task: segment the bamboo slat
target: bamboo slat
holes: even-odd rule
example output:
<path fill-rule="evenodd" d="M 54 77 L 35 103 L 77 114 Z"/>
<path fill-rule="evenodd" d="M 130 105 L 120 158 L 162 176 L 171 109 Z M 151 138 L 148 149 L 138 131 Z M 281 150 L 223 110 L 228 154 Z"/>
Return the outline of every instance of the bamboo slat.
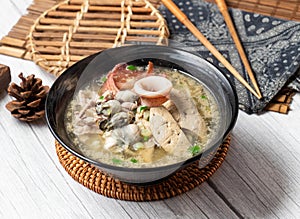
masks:
<path fill-rule="evenodd" d="M 138 1 L 132 0 L 36 0 L 28 8 L 28 14 L 23 16 L 13 28 L 8 35 L 4 37 L 0 42 L 0 53 L 32 60 L 47 71 L 56 75 L 60 74 L 67 68 L 76 62 L 87 56 L 108 48 L 124 45 L 128 45 L 138 42 L 144 42 L 156 44 L 166 44 L 169 33 L 165 21 L 157 9 L 159 0 L 140 0 Z"/>
<path fill-rule="evenodd" d="M 121 7 L 103 6 L 90 6 L 89 9 L 89 11 L 94 12 L 121 12 L 122 10 L 122 8 Z M 58 7 L 59 10 L 70 11 L 79 11 L 81 10 L 81 6 L 79 5 L 60 5 L 62 6 Z M 133 7 L 131 8 L 132 12 L 143 13 L 150 13 L 153 11 L 149 8 L 139 7 Z M 125 12 L 128 12 L 129 9 L 128 8 L 124 8 Z"/>
<path fill-rule="evenodd" d="M 25 46 L 25 42 L 22 40 L 17 39 L 10 37 L 7 36 L 3 37 L 1 41 L 3 44 L 7 44 L 18 47 L 23 47 Z"/>
<path fill-rule="evenodd" d="M 287 114 L 289 110 L 289 104 L 283 103 L 269 103 L 267 107 L 266 106 L 265 110 L 277 112 L 284 114 Z"/>
<path fill-rule="evenodd" d="M 285 88 L 279 92 L 271 101 L 265 108 L 266 111 L 273 111 L 281 113 L 286 114 L 289 112 L 290 105 L 296 92 L 295 91 L 295 90 L 289 88 Z"/>
<path fill-rule="evenodd" d="M 48 14 L 49 17 L 54 17 L 52 18 L 58 17 L 71 18 L 75 18 L 77 14 L 76 12 L 57 11 L 50 11 Z M 157 16 L 153 15 L 136 14 L 132 14 L 131 17 L 132 20 L 141 20 L 143 21 L 148 20 L 152 20 L 156 21 L 157 20 Z M 107 19 L 108 15 L 107 13 L 89 13 L 84 15 L 84 18 L 89 19 L 87 18 L 94 19 Z M 121 14 L 119 13 L 109 12 L 109 19 L 114 20 L 112 19 L 120 20 L 121 16 Z"/>
<path fill-rule="evenodd" d="M 25 56 L 26 50 L 24 49 L 19 48 L 15 47 L 5 46 L 1 46 L 0 49 L 0 53 L 6 55 L 12 56 L 20 58 L 24 58 Z"/>
<path fill-rule="evenodd" d="M 79 21 L 79 25 L 83 26 L 94 27 L 120 27 L 122 23 L 121 21 L 106 21 L 94 19 L 92 20 L 83 20 Z M 74 21 L 72 20 L 65 20 L 53 18 L 44 18 L 40 19 L 40 24 L 41 24 L 50 25 L 48 24 L 55 25 L 73 25 Z M 146 22 L 148 23 L 142 22 L 135 22 L 133 21 L 130 23 L 131 27 L 146 28 L 157 28 L 161 25 L 159 23 L 155 22 Z"/>

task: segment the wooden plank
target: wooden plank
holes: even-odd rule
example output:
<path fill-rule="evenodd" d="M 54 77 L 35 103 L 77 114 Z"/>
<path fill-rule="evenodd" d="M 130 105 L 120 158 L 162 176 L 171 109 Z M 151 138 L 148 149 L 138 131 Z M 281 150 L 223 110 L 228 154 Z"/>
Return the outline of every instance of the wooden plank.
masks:
<path fill-rule="evenodd" d="M 258 218 L 286 218 L 284 217 L 297 218 L 300 214 L 300 200 L 299 196 L 300 186 L 300 177 L 298 169 L 300 165 L 300 158 L 294 154 L 300 154 L 299 143 L 299 131 L 293 130 L 294 123 L 292 120 L 300 121 L 300 115 L 291 113 L 289 118 L 281 115 L 270 113 L 260 116 L 252 116 L 250 120 L 248 115 L 241 113 L 238 124 L 233 133 L 232 145 L 225 163 L 223 165 L 222 171 L 217 172 L 212 178 L 215 186 L 224 196 L 240 213 L 243 217 Z"/>
<path fill-rule="evenodd" d="M 54 146 L 54 140 L 44 119 L 29 124 L 18 121 L 5 109 L 5 104 L 12 99 L 3 90 L 0 94 L 0 137 L 1 141 L 0 192 L 0 218 L 145 218 L 300 218 L 300 135 L 299 131 L 300 111 L 300 94 L 295 95 L 291 110 L 288 115 L 281 115 L 277 113 L 267 113 L 259 116 L 240 113 L 237 124 L 232 135 L 232 143 L 225 161 L 218 171 L 205 183 L 183 195 L 162 201 L 137 203 L 116 200 L 107 198 L 89 190 L 71 178 L 61 166 L 57 158 Z M 11 67 L 12 81 L 20 84 L 20 80 L 17 75 L 22 72 L 26 75 L 33 73 L 43 79 L 43 83 L 51 86 L 56 78 L 42 70 L 32 62 L 6 56 L 0 54 L 0 62 Z M 21 14 L 11 2 L 18 6 L 20 10 L 25 11 L 23 4 L 15 0 L 10 1 L 6 0 L 2 2 L 3 11 L 0 15 L 0 22 L 1 26 L 0 37 L 5 36 Z M 32 0 L 25 0 L 26 4 L 30 4 Z M 85 38 L 84 34 L 79 36 Z"/>

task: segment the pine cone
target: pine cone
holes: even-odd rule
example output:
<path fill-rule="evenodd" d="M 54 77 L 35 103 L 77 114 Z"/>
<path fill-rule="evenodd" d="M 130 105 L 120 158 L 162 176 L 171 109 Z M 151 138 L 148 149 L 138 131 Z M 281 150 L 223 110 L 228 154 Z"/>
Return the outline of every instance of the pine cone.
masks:
<path fill-rule="evenodd" d="M 10 111 L 12 115 L 22 121 L 27 121 L 29 122 L 43 117 L 45 113 L 45 108 L 44 110 L 46 96 L 49 90 L 49 86 L 42 86 L 42 79 L 36 78 L 33 74 L 25 78 L 21 72 L 18 77 L 22 80 L 19 87 L 17 84 L 13 83 L 8 87 L 8 94 L 17 99 L 6 104 L 6 108 Z"/>

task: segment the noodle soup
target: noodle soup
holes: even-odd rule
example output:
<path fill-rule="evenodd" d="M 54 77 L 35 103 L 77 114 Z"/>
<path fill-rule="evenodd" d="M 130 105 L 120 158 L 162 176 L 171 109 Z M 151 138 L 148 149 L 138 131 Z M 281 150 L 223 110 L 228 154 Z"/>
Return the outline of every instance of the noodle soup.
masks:
<path fill-rule="evenodd" d="M 180 162 L 201 153 L 209 142 L 218 126 L 220 117 L 218 106 L 215 99 L 206 87 L 184 72 L 174 69 L 155 66 L 150 61 L 147 66 L 142 67 L 121 63 L 117 65 L 104 77 L 97 79 L 77 92 L 67 108 L 65 116 L 66 131 L 73 142 L 82 152 L 86 156 L 96 161 L 113 165 L 128 167 L 154 167 L 167 165 Z"/>

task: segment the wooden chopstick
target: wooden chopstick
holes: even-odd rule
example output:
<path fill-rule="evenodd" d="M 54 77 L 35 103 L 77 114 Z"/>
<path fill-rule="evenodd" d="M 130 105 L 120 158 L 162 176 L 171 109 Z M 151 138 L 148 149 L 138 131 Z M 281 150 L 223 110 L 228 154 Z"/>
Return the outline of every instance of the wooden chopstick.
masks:
<path fill-rule="evenodd" d="M 225 0 L 215 0 L 216 3 L 219 9 L 223 16 L 228 28 L 233 40 L 235 44 L 239 54 L 248 74 L 253 85 L 257 93 L 261 98 L 262 96 L 259 87 L 257 83 L 253 72 L 251 67 L 244 50 L 242 45 L 238 36 L 227 7 Z"/>
<path fill-rule="evenodd" d="M 234 77 L 242 83 L 247 89 L 259 99 L 261 98 L 254 90 L 245 80 L 237 71 L 226 59 L 208 40 L 192 23 L 187 17 L 176 5 L 172 0 L 161 0 L 162 3 L 176 16 L 178 20 L 186 26 L 202 44 L 220 61 L 234 76 Z"/>

